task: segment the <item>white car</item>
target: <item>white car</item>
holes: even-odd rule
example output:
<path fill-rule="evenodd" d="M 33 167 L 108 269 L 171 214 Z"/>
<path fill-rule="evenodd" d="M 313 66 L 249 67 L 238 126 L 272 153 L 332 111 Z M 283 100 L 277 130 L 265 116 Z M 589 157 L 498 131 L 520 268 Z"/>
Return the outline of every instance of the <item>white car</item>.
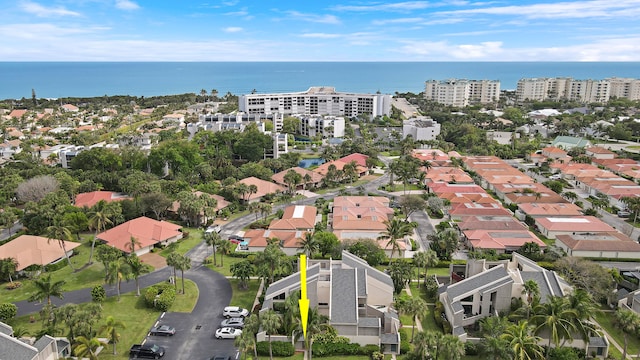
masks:
<path fill-rule="evenodd" d="M 215 336 L 218 339 L 233 339 L 241 335 L 242 334 L 242 330 L 229 327 L 223 327 L 225 328 L 221 328 L 216 331 Z"/>
<path fill-rule="evenodd" d="M 248 316 L 249 314 L 248 310 L 246 309 L 235 306 L 229 306 L 224 308 L 223 313 L 223 317 L 228 318 L 236 318 L 241 317 L 243 318 Z"/>

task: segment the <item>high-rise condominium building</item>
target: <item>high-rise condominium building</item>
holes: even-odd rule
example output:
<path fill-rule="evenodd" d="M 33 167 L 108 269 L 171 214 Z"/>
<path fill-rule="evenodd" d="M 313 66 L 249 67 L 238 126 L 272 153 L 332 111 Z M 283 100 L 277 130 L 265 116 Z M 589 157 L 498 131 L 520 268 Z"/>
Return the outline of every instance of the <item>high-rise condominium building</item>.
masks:
<path fill-rule="evenodd" d="M 565 99 L 587 103 L 596 102 L 602 103 L 607 102 L 613 97 L 624 98 L 632 100 L 640 100 L 640 80 L 628 78 L 614 78 L 616 77 L 602 80 L 595 80 L 591 79 L 583 80 L 577 80 L 570 78 L 528 78 L 519 80 L 517 85 L 516 96 L 516 101 L 533 101 L 556 100 Z"/>
<path fill-rule="evenodd" d="M 304 92 L 268 94 L 247 94 L 239 97 L 239 110 L 252 114 L 262 114 L 281 113 L 285 115 L 301 114 L 306 115 L 326 115 L 352 117 L 365 114 L 371 117 L 389 115 L 391 111 L 391 95 L 385 94 L 362 94 L 338 92 L 332 87 L 312 87 Z"/>
<path fill-rule="evenodd" d="M 455 79 L 447 80 L 429 80 L 425 82 L 425 98 L 442 104 L 459 107 L 463 107 L 477 103 L 491 103 L 499 100 L 500 92 L 500 82 L 496 80 L 477 80 Z"/>

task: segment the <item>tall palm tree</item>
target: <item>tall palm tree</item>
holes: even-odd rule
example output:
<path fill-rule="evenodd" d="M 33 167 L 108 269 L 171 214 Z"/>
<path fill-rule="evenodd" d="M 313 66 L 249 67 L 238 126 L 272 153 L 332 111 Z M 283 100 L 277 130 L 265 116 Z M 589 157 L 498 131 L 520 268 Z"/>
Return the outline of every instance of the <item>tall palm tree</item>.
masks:
<path fill-rule="evenodd" d="M 517 324 L 513 324 L 507 328 L 500 338 L 506 341 L 509 347 L 511 348 L 514 360 L 539 360 L 544 358 L 544 350 L 539 344 L 541 338 L 532 334 L 534 328 L 525 320 L 521 320 Z"/>
<path fill-rule="evenodd" d="M 260 328 L 261 324 L 260 317 L 256 314 L 252 314 L 245 319 L 245 326 L 243 330 L 243 334 L 251 334 L 251 340 L 253 341 L 254 359 L 258 358 L 257 350 L 256 335 Z"/>
<path fill-rule="evenodd" d="M 177 294 L 178 291 L 177 278 L 177 269 L 179 265 L 181 255 L 177 253 L 173 252 L 168 255 L 166 259 L 167 265 L 172 267 L 173 278 L 174 286 Z"/>
<path fill-rule="evenodd" d="M 633 311 L 628 309 L 618 308 L 615 314 L 615 322 L 620 328 L 623 332 L 624 336 L 624 343 L 622 359 L 627 359 L 628 334 L 635 335 L 640 327 L 640 316 Z"/>
<path fill-rule="evenodd" d="M 137 246 L 139 250 L 142 246 L 141 242 L 133 236 L 131 236 L 130 239 L 130 241 L 125 244 L 125 249 L 128 250 L 130 255 L 133 254 L 135 254 L 135 250 L 136 246 Z"/>
<path fill-rule="evenodd" d="M 600 312 L 591 294 L 583 289 L 575 289 L 567 298 L 567 306 L 575 311 L 575 317 L 572 321 L 584 340 L 588 340 L 589 337 L 596 333 L 596 329 L 590 320 L 592 316 L 594 316 Z"/>
<path fill-rule="evenodd" d="M 218 246 L 222 241 L 220 234 L 214 231 L 209 231 L 211 232 L 205 232 L 204 235 L 204 239 L 207 245 L 212 246 L 213 262 L 214 266 L 217 266 L 216 251 Z"/>
<path fill-rule="evenodd" d="M 300 238 L 297 244 L 306 255 L 308 259 L 312 257 L 310 256 L 315 252 L 319 250 L 319 244 L 312 231 L 307 231 L 301 239 Z"/>
<path fill-rule="evenodd" d="M 90 339 L 83 336 L 80 336 L 75 339 L 75 343 L 73 353 L 77 356 L 81 358 L 87 358 L 90 360 L 98 360 L 98 356 L 96 352 L 99 347 L 106 347 L 108 344 L 102 341 L 95 337 Z"/>
<path fill-rule="evenodd" d="M 314 336 L 323 332 L 332 327 L 329 324 L 329 319 L 327 316 L 320 314 L 317 307 L 313 308 L 309 308 L 308 314 L 307 325 L 307 336 L 305 340 L 306 344 L 305 344 L 307 351 L 307 359 L 310 360 L 312 359 L 312 354 L 313 340 Z M 299 331 L 302 332 L 302 325 L 300 321 L 299 326 Z M 301 319 L 297 316 L 298 321 Z"/>
<path fill-rule="evenodd" d="M 255 271 L 254 267 L 250 260 L 246 259 L 231 265 L 230 269 L 233 276 L 239 280 L 239 288 L 246 290 L 248 287 L 248 281 Z"/>
<path fill-rule="evenodd" d="M 506 340 L 503 339 L 498 336 L 490 336 L 483 338 L 479 344 L 479 351 L 480 355 L 483 355 L 490 359 L 495 360 L 509 360 L 513 358 L 510 347 Z"/>
<path fill-rule="evenodd" d="M 464 343 L 460 340 L 458 336 L 453 335 L 449 334 L 444 334 L 440 340 L 438 356 L 438 360 L 460 360 L 465 354 L 465 350 Z"/>
<path fill-rule="evenodd" d="M 103 200 L 94 206 L 94 209 L 89 219 L 89 228 L 95 230 L 94 238 L 92 240 L 90 255 L 87 263 L 92 264 L 93 255 L 95 246 L 95 242 L 98 234 L 106 229 L 106 225 L 112 224 L 110 217 L 109 208 L 105 207 L 106 204 Z"/>
<path fill-rule="evenodd" d="M 404 302 L 403 307 L 405 313 L 411 316 L 413 323 L 411 334 L 411 342 L 413 342 L 415 329 L 417 326 L 417 319 L 422 317 L 425 313 L 427 306 L 426 302 L 422 298 L 416 297 L 411 297 Z"/>
<path fill-rule="evenodd" d="M 400 250 L 400 245 L 398 241 L 406 236 L 410 235 L 413 229 L 413 228 L 408 222 L 401 220 L 397 218 L 392 218 L 394 219 L 384 221 L 386 228 L 377 239 L 382 240 L 388 240 L 385 248 L 391 246 L 391 252 L 390 261 L 393 260 L 393 256 L 396 250 L 399 252 Z"/>
<path fill-rule="evenodd" d="M 273 360 L 272 348 L 271 335 L 276 334 L 281 325 L 282 321 L 281 317 L 273 310 L 268 310 L 261 315 L 260 320 L 262 327 L 268 335 L 270 360 Z"/>
<path fill-rule="evenodd" d="M 47 239 L 48 243 L 52 240 L 58 241 L 59 245 L 63 250 L 66 259 L 70 268 L 74 271 L 77 270 L 72 266 L 66 247 L 66 241 L 73 241 L 73 236 L 69 228 L 58 224 L 50 226 L 46 229 Z"/>
<path fill-rule="evenodd" d="M 126 263 L 129 267 L 130 276 L 135 280 L 136 286 L 136 296 L 140 296 L 139 276 L 150 272 L 149 266 L 143 263 L 137 255 L 134 253 L 130 256 L 125 258 Z"/>
<path fill-rule="evenodd" d="M 113 344 L 113 355 L 117 355 L 116 345 L 120 338 L 120 334 L 118 333 L 118 329 L 122 329 L 126 328 L 125 324 L 121 321 L 117 320 L 112 316 L 108 316 L 106 319 L 105 324 L 101 326 L 99 332 L 105 334 L 110 342 Z"/>
<path fill-rule="evenodd" d="M 117 296 L 118 301 L 120 301 L 121 293 L 121 284 L 122 280 L 127 279 L 130 274 L 130 269 L 124 258 L 121 258 L 117 261 L 111 262 L 109 265 L 109 271 L 105 280 L 106 284 L 114 285 L 116 286 Z"/>
<path fill-rule="evenodd" d="M 54 281 L 51 278 L 51 274 L 47 274 L 41 278 L 35 279 L 33 283 L 36 288 L 35 293 L 29 299 L 29 301 L 41 301 L 45 299 L 47 300 L 47 305 L 51 306 L 51 297 L 56 297 L 62 300 L 64 297 L 62 288 L 66 282 L 64 280 Z"/>
<path fill-rule="evenodd" d="M 255 348 L 255 339 L 254 335 L 248 332 L 243 331 L 241 336 L 235 338 L 234 342 L 234 346 L 243 354 L 243 359 L 246 360 L 247 356 L 247 353 Z"/>
<path fill-rule="evenodd" d="M 424 256 L 425 260 L 424 267 L 425 270 L 424 285 L 426 285 L 427 274 L 429 268 L 435 266 L 439 263 L 439 259 L 437 253 L 431 249 L 428 249 L 423 252 L 425 254 Z"/>
<path fill-rule="evenodd" d="M 188 257 L 184 255 L 180 255 L 176 264 L 176 268 L 181 271 L 182 289 L 182 294 L 185 294 L 184 276 L 184 272 L 185 270 L 189 270 L 191 267 L 191 259 Z"/>
<path fill-rule="evenodd" d="M 220 253 L 221 261 L 221 266 L 224 266 L 224 256 L 228 255 L 231 252 L 232 244 L 230 241 L 226 240 L 222 240 L 219 244 L 218 251 Z"/>
<path fill-rule="evenodd" d="M 531 322 L 536 325 L 535 331 L 537 335 L 544 330 L 549 332 L 549 336 L 547 354 L 549 353 L 552 342 L 556 347 L 560 346 L 560 342 L 572 338 L 572 334 L 577 330 L 573 320 L 576 316 L 575 310 L 568 307 L 565 298 L 558 296 L 548 297 L 547 303 L 538 304 L 534 309 L 534 314 L 531 318 Z"/>

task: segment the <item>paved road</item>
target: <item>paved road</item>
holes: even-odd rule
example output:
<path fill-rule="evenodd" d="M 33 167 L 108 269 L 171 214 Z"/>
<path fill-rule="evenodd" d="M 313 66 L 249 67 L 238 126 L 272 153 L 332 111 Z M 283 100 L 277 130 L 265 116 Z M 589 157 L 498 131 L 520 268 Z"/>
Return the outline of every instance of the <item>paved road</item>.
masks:
<path fill-rule="evenodd" d="M 0 229 L 0 241 L 6 240 L 8 239 L 22 229 L 23 225 L 19 222 L 17 222 L 9 229 Z"/>

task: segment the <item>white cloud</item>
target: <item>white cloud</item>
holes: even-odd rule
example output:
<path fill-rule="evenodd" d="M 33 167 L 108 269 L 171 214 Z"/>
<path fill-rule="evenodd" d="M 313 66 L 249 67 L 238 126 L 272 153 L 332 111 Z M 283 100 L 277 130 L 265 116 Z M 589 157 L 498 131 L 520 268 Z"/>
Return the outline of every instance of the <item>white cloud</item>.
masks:
<path fill-rule="evenodd" d="M 517 16 L 529 18 L 560 19 L 558 18 L 575 18 L 606 17 L 610 18 L 619 17 L 637 17 L 640 13 L 640 0 L 592 0 L 590 1 L 570 1 L 551 3 L 545 3 L 522 5 L 498 6 L 481 8 L 446 11 L 441 12 L 437 14 L 444 15 L 455 14 L 459 15 L 464 14 L 471 15 L 475 14 L 492 15 Z"/>
<path fill-rule="evenodd" d="M 55 40 L 72 35 L 86 34 L 100 32 L 111 29 L 107 27 L 62 27 L 54 24 L 46 23 L 32 23 L 30 24 L 14 24 L 0 25 L 0 37 L 7 39 L 36 40 Z"/>
<path fill-rule="evenodd" d="M 398 18 L 392 19 L 376 20 L 372 21 L 372 24 L 377 25 L 398 24 L 417 23 L 422 22 L 425 20 L 423 18 L 419 17 L 412 17 L 410 18 Z"/>
<path fill-rule="evenodd" d="M 24 11 L 39 17 L 67 16 L 81 16 L 81 14 L 77 12 L 69 10 L 63 7 L 46 7 L 40 4 L 33 2 L 28 1 L 20 2 L 20 6 Z"/>
<path fill-rule="evenodd" d="M 325 15 L 315 14 L 303 13 L 296 11 L 286 11 L 286 14 L 296 19 L 309 22 L 329 24 L 339 24 L 340 20 L 336 16 L 327 14 Z"/>
<path fill-rule="evenodd" d="M 407 1 L 405 2 L 392 3 L 386 4 L 364 5 L 339 5 L 332 7 L 333 10 L 340 11 L 363 12 L 385 11 L 398 12 L 407 12 L 413 10 L 419 10 L 428 8 L 432 6 L 428 1 Z"/>
<path fill-rule="evenodd" d="M 133 1 L 129 0 L 116 0 L 115 4 L 116 8 L 123 10 L 136 10 L 140 8 L 138 4 Z"/>
<path fill-rule="evenodd" d="M 298 36 L 305 38 L 310 38 L 327 39 L 338 38 L 343 36 L 339 34 L 325 33 L 305 33 Z"/>
<path fill-rule="evenodd" d="M 226 27 L 221 30 L 227 33 L 235 33 L 243 31 L 243 28 L 239 27 Z"/>

